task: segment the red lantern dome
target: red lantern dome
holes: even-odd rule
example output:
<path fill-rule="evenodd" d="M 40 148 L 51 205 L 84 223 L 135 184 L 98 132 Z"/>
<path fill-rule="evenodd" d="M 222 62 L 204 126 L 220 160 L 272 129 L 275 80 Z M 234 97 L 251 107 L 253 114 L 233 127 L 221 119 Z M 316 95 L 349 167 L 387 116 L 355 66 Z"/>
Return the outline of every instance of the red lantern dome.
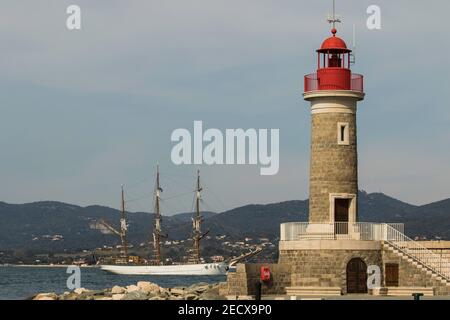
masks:
<path fill-rule="evenodd" d="M 344 50 L 348 52 L 352 50 L 348 50 L 345 41 L 338 37 L 336 37 L 336 32 L 333 33 L 336 29 L 332 30 L 333 36 L 328 38 L 323 42 L 321 46 L 320 51 L 325 50 Z"/>
<path fill-rule="evenodd" d="M 352 50 L 348 49 L 344 40 L 336 36 L 337 31 L 334 27 L 331 31 L 332 36 L 323 41 L 321 48 L 317 50 L 318 58 L 317 73 L 305 76 L 305 92 L 321 90 L 342 90 L 363 91 L 363 79 L 361 75 L 352 74 L 350 68 L 350 54 Z"/>

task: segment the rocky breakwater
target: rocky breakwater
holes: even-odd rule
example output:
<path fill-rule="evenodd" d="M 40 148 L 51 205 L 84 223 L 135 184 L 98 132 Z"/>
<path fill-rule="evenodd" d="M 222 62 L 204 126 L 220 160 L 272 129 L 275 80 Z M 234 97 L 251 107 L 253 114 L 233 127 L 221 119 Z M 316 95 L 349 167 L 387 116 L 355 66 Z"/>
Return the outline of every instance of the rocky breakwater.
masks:
<path fill-rule="evenodd" d="M 101 290 L 91 290 L 80 288 L 70 292 L 66 292 L 60 295 L 53 293 L 40 293 L 31 298 L 33 300 L 221 300 L 226 298 L 219 295 L 219 284 L 200 283 L 185 287 L 163 288 L 154 283 L 142 281 L 134 285 L 130 285 L 126 287 L 115 286 L 109 289 Z"/>

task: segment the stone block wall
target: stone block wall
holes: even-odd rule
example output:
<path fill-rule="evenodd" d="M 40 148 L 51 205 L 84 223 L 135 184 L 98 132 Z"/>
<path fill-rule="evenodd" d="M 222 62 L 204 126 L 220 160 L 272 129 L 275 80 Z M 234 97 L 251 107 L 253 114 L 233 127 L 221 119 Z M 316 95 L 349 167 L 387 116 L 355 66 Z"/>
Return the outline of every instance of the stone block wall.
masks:
<path fill-rule="evenodd" d="M 221 287 L 221 295 L 238 295 L 243 296 L 256 294 L 256 285 L 259 280 L 261 265 L 270 267 L 272 275 L 271 285 L 264 285 L 262 291 L 263 295 L 284 295 L 286 287 L 340 287 L 343 294 L 347 294 L 347 276 L 346 271 L 348 262 L 355 257 L 363 260 L 367 267 L 371 265 L 379 266 L 381 270 L 381 286 L 385 287 L 384 273 L 385 263 L 399 263 L 399 287 L 433 287 L 436 295 L 450 295 L 450 287 L 433 277 L 393 252 L 377 244 L 368 249 L 368 241 L 363 249 L 364 242 L 356 241 L 358 248 L 349 249 L 349 244 L 341 243 L 346 247 L 342 249 L 330 248 L 326 249 L 324 243 L 317 249 L 306 248 L 298 249 L 290 249 L 285 245 L 280 247 L 279 263 L 275 264 L 238 264 L 236 272 L 227 274 L 227 284 Z M 328 241 L 329 246 L 338 241 Z"/>
<path fill-rule="evenodd" d="M 357 157 L 356 113 L 319 113 L 312 116 L 311 152 L 310 175 L 310 191 L 309 214 L 309 221 L 317 223 L 323 222 L 327 223 L 330 222 L 330 210 L 329 193 L 341 193 L 358 194 Z M 339 122 L 349 123 L 349 145 L 338 145 L 338 128 L 337 126 Z"/>
<path fill-rule="evenodd" d="M 313 286 L 322 287 L 340 287 L 343 294 L 347 294 L 346 275 L 346 268 L 349 261 L 354 258 L 361 258 L 367 266 L 374 265 L 382 266 L 382 258 L 380 250 L 288 250 L 280 252 L 280 263 L 292 265 L 292 286 L 302 286 L 309 287 Z"/>

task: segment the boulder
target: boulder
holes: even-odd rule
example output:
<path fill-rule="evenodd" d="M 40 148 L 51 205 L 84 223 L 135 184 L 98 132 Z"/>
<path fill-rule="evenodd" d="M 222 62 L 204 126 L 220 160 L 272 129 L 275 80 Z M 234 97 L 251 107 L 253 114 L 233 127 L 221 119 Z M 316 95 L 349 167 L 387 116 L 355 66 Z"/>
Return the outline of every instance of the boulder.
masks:
<path fill-rule="evenodd" d="M 34 300 L 37 300 L 42 301 L 47 300 L 51 301 L 58 300 L 54 298 L 49 296 L 43 296 L 41 297 L 40 297 Z"/>
<path fill-rule="evenodd" d="M 140 291 L 140 288 L 138 286 L 134 285 L 130 285 L 126 287 L 126 293 L 130 293 L 136 291 Z"/>
<path fill-rule="evenodd" d="M 143 281 L 141 281 L 137 283 L 137 287 L 139 287 L 141 291 L 148 293 L 152 293 L 157 294 L 161 291 L 161 287 L 160 289 L 159 285 L 149 282 Z"/>
<path fill-rule="evenodd" d="M 107 292 L 107 290 L 91 290 L 84 293 L 87 293 L 94 296 L 102 296 L 106 294 Z"/>
<path fill-rule="evenodd" d="M 201 282 L 193 284 L 188 288 L 193 289 L 194 289 L 198 287 L 208 287 L 211 285 L 208 283 L 204 282 Z"/>
<path fill-rule="evenodd" d="M 148 300 L 149 297 L 147 293 L 140 291 L 133 291 L 125 294 L 124 295 L 121 300 Z"/>
<path fill-rule="evenodd" d="M 114 294 L 122 294 L 126 292 L 126 289 L 123 287 L 118 286 L 114 286 L 111 290 L 111 293 Z"/>
<path fill-rule="evenodd" d="M 141 281 L 134 285 L 130 285 L 126 287 L 116 286 L 110 289 L 100 290 L 89 290 L 81 287 L 70 292 L 66 292 L 59 296 L 55 293 L 40 293 L 29 299 L 38 300 L 221 300 L 225 298 L 219 294 L 219 285 L 211 285 L 207 283 L 199 283 L 186 287 L 163 288 L 154 283 L 146 281 Z"/>
<path fill-rule="evenodd" d="M 169 291 L 171 295 L 176 296 L 184 295 L 186 292 L 185 288 L 177 287 L 173 288 L 172 287 Z"/>
<path fill-rule="evenodd" d="M 87 291 L 86 291 L 81 294 L 79 294 L 76 298 L 76 300 L 94 300 L 94 296 L 91 292 Z"/>
<path fill-rule="evenodd" d="M 219 285 L 213 285 L 208 287 L 210 288 L 201 294 L 200 295 L 200 300 L 225 300 L 225 297 L 221 296 L 220 297 L 219 289 Z"/>
<path fill-rule="evenodd" d="M 79 295 L 73 292 L 71 292 L 67 294 L 66 293 L 61 296 L 60 297 L 61 300 L 77 300 L 77 298 Z"/>
<path fill-rule="evenodd" d="M 112 300 L 122 300 L 122 298 L 126 295 L 124 294 L 113 294 L 112 296 Z"/>
<path fill-rule="evenodd" d="M 199 299 L 198 295 L 190 293 L 189 293 L 185 295 L 184 298 L 186 300 L 197 300 Z"/>
<path fill-rule="evenodd" d="M 160 288 L 160 292 L 159 295 L 162 296 L 168 297 L 172 294 L 170 294 L 170 289 Z"/>
<path fill-rule="evenodd" d="M 85 292 L 90 291 L 84 288 L 77 288 L 74 290 L 72 291 L 77 294 L 81 294 Z"/>
<path fill-rule="evenodd" d="M 33 299 L 34 300 L 57 300 L 58 298 L 58 296 L 54 293 L 39 293 L 41 294 L 37 294 Z"/>
<path fill-rule="evenodd" d="M 193 290 L 194 291 L 200 294 L 205 292 L 209 290 L 210 290 L 210 286 L 208 285 L 201 285 L 194 287 Z"/>
<path fill-rule="evenodd" d="M 199 300 L 226 300 L 226 298 L 214 293 L 210 293 L 208 292 L 199 296 Z"/>

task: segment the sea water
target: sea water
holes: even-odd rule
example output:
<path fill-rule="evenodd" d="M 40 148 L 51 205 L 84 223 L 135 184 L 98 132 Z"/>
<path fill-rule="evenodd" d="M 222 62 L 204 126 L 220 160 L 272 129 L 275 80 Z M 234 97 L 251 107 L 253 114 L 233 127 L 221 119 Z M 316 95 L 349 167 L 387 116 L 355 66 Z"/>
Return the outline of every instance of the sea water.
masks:
<path fill-rule="evenodd" d="M 66 288 L 68 278 L 70 274 L 66 273 L 66 267 L 35 267 L 7 266 L 0 266 L 0 300 L 11 300 L 26 299 L 40 292 L 55 292 L 59 294 L 70 290 Z M 226 280 L 226 276 L 136 276 L 118 275 L 110 274 L 98 268 L 91 267 L 81 268 L 81 287 L 96 290 L 110 288 L 116 285 L 121 286 L 125 286 L 135 284 L 139 281 L 149 281 L 167 288 L 181 286 L 188 286 L 192 284 L 201 282 L 216 283 Z"/>

